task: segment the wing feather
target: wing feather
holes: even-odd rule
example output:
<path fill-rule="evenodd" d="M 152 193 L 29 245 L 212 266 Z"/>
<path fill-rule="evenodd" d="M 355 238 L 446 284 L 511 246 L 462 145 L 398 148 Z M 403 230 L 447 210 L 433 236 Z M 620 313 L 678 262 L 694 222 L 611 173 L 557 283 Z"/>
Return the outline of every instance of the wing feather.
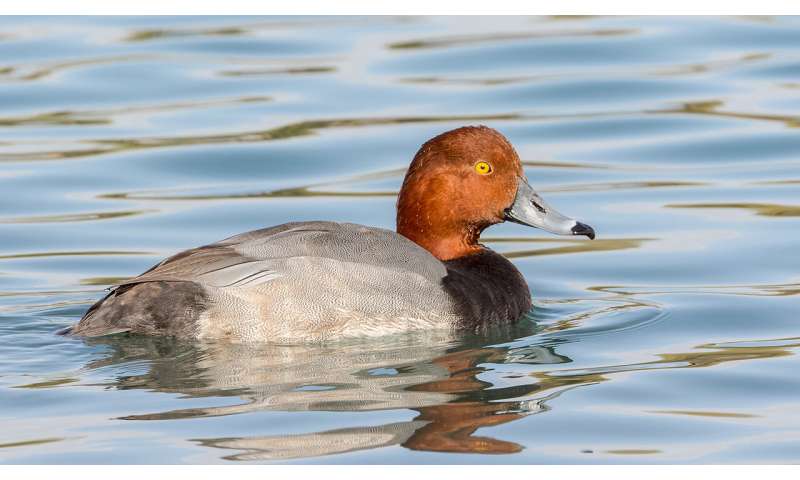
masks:
<path fill-rule="evenodd" d="M 163 261 L 141 275 L 117 284 L 124 285 L 160 281 L 185 281 L 222 288 L 260 285 L 281 277 L 291 275 L 292 271 L 287 271 L 287 259 L 300 258 L 321 258 L 346 262 L 358 262 L 421 275 L 433 281 L 438 281 L 446 275 L 445 267 L 427 252 L 412 242 L 391 231 L 352 224 L 342 224 L 330 222 L 304 222 L 286 224 L 245 233 L 208 245 L 181 252 Z"/>

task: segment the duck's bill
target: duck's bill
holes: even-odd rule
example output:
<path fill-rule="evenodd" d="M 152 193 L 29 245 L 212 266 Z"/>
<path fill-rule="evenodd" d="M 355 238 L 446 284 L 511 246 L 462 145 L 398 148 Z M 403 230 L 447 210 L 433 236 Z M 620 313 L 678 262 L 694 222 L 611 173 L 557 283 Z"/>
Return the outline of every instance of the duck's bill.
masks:
<path fill-rule="evenodd" d="M 505 211 L 505 219 L 511 221 L 533 227 L 539 228 L 552 233 L 562 235 L 585 235 L 591 239 L 595 239 L 595 233 L 592 227 L 565 216 L 554 209 L 537 194 L 524 178 L 520 178 L 514 203 Z"/>

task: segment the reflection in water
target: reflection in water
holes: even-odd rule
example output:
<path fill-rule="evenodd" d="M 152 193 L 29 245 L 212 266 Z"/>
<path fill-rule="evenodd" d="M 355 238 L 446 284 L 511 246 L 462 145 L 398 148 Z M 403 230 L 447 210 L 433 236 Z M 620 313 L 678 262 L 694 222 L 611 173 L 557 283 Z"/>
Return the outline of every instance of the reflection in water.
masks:
<path fill-rule="evenodd" d="M 0 161 L 20 162 L 29 161 L 40 161 L 93 156 L 126 151 L 181 146 L 238 143 L 250 143 L 279 140 L 310 135 L 321 129 L 381 125 L 441 122 L 486 122 L 496 120 L 512 120 L 520 117 L 516 114 L 493 115 L 427 116 L 381 118 L 350 118 L 323 120 L 312 120 L 293 123 L 265 130 L 237 133 L 200 136 L 136 138 L 94 140 L 95 148 L 24 153 L 8 153 L 0 154 Z"/>
<path fill-rule="evenodd" d="M 308 28 L 339 25 L 358 24 L 358 19 L 330 17 L 321 17 L 303 19 L 283 18 L 265 21 L 217 27 L 195 28 L 180 28 L 176 27 L 166 28 L 139 29 L 131 32 L 121 40 L 129 42 L 142 42 L 195 37 L 220 37 L 239 36 L 256 34 L 260 31 L 273 31 L 277 29 L 284 29 L 293 27 Z M 401 17 L 394 20 L 398 22 L 408 21 Z M 384 21 L 389 20 L 384 17 Z"/>
<path fill-rule="evenodd" d="M 247 33 L 247 29 L 232 26 L 232 27 L 211 28 L 201 29 L 162 29 L 140 30 L 133 32 L 124 39 L 124 41 L 135 42 L 166 38 L 200 36 L 230 36 L 243 35 Z"/>
<path fill-rule="evenodd" d="M 610 454 L 623 455 L 648 455 L 662 453 L 662 451 L 657 449 L 617 449 L 613 450 L 608 450 L 604 452 Z"/>
<path fill-rule="evenodd" d="M 78 382 L 80 380 L 77 378 L 57 378 L 59 379 L 47 380 L 49 381 L 36 382 L 23 385 L 19 385 L 12 388 L 39 389 L 52 388 L 70 384 Z"/>
<path fill-rule="evenodd" d="M 756 415 L 742 413 L 730 412 L 704 411 L 690 411 L 668 410 L 653 410 L 648 413 L 655 413 L 673 415 L 681 415 L 716 418 L 754 418 L 759 417 Z"/>
<path fill-rule="evenodd" d="M 199 109 L 230 106 L 241 104 L 263 103 L 272 101 L 271 97 L 259 96 L 249 96 L 229 99 L 187 102 L 166 102 L 154 105 L 125 107 L 93 110 L 80 110 L 56 111 L 16 117 L 0 117 L 0 127 L 32 126 L 43 125 L 110 125 L 122 115 L 132 115 L 151 114 L 192 109 Z"/>
<path fill-rule="evenodd" d="M 612 373 L 660 369 L 709 367 L 724 363 L 736 361 L 773 358 L 789 356 L 795 354 L 791 349 L 800 347 L 800 342 L 796 341 L 788 343 L 784 342 L 779 346 L 770 345 L 775 340 L 764 340 L 759 342 L 754 340 L 755 346 L 735 346 L 723 344 L 708 344 L 695 347 L 702 350 L 689 352 L 657 354 L 662 360 L 640 363 L 616 365 L 570 370 L 564 370 L 548 373 L 536 373 L 531 375 L 542 380 L 551 381 L 560 378 L 574 378 L 581 379 L 587 376 L 600 380 L 607 380 L 600 376 Z"/>
<path fill-rule="evenodd" d="M 332 182 L 320 183 L 262 191 L 256 191 L 209 193 L 188 192 L 184 189 L 170 189 L 134 192 L 118 192 L 102 194 L 97 198 L 120 200 L 197 201 L 212 200 L 253 199 L 308 197 L 390 197 L 398 195 L 395 190 L 341 189 L 352 188 L 360 182 L 391 178 L 402 179 L 405 174 L 405 169 L 389 169 L 364 175 L 357 175 Z M 685 187 L 699 187 L 711 185 L 705 182 L 663 181 L 630 181 L 621 182 L 584 183 L 554 186 L 538 189 L 543 192 L 576 192 Z M 605 168 L 602 166 L 592 166 L 570 163 L 544 162 L 524 162 L 525 166 L 541 168 Z"/>
<path fill-rule="evenodd" d="M 800 117 L 783 115 L 750 113 L 742 112 L 719 111 L 718 109 L 723 106 L 723 102 L 718 100 L 712 100 L 700 102 L 689 102 L 685 103 L 679 108 L 672 110 L 664 110 L 660 113 L 686 113 L 713 116 L 754 120 L 759 120 L 784 123 L 787 127 L 794 128 L 800 126 Z"/>
<path fill-rule="evenodd" d="M 556 186 L 546 189 L 542 189 L 542 191 L 553 192 L 567 192 L 574 191 L 578 192 L 591 191 L 603 191 L 633 189 L 650 188 L 692 187 L 698 187 L 710 185 L 705 182 L 671 181 L 629 181 L 627 182 L 616 182 L 588 183 Z"/>
<path fill-rule="evenodd" d="M 800 185 L 800 179 L 786 179 L 784 180 L 772 180 L 768 181 L 752 182 L 753 185 Z"/>
<path fill-rule="evenodd" d="M 121 283 L 131 278 L 132 277 L 120 277 L 115 276 L 111 277 L 90 277 L 79 280 L 81 285 L 87 285 L 102 286 L 106 287 L 109 285 L 116 285 Z"/>
<path fill-rule="evenodd" d="M 155 58 L 155 56 L 150 54 L 139 54 L 135 55 L 113 56 L 72 60 L 33 65 L 15 65 L 0 68 L 0 81 L 31 81 L 40 80 L 61 71 L 74 68 L 135 61 Z"/>
<path fill-rule="evenodd" d="M 444 48 L 498 42 L 559 38 L 584 37 L 600 37 L 630 35 L 637 32 L 633 29 L 576 29 L 572 30 L 556 30 L 512 33 L 481 35 L 469 35 L 446 37 L 391 43 L 387 48 L 400 50 L 407 49 L 423 49 Z"/>
<path fill-rule="evenodd" d="M 719 112 L 715 109 L 722 103 L 716 101 L 685 103 L 681 108 L 641 111 L 612 111 L 554 115 L 524 115 L 517 113 L 505 113 L 473 115 L 383 117 L 347 118 L 301 121 L 268 129 L 235 133 L 200 136 L 160 137 L 87 140 L 81 143 L 93 143 L 95 147 L 66 150 L 0 153 L 0 161 L 13 162 L 41 161 L 74 158 L 80 158 L 126 151 L 183 146 L 236 143 L 250 143 L 281 140 L 311 135 L 322 129 L 451 122 L 486 122 L 510 120 L 525 121 L 544 121 L 549 120 L 623 116 L 634 114 L 657 114 L 686 113 L 784 122 L 790 126 L 796 126 L 797 117 L 727 112 Z M 6 119 L 12 126 L 29 122 L 37 123 L 43 121 L 35 116 L 30 118 Z M 55 119 L 61 119 L 64 114 L 57 111 Z M 47 116 L 53 114 L 45 114 L 44 120 L 53 120 Z"/>
<path fill-rule="evenodd" d="M 267 191 L 215 194 L 183 194 L 151 192 L 113 193 L 101 195 L 101 198 L 112 199 L 149 200 L 170 200 L 187 201 L 237 199 L 272 198 L 299 197 L 367 197 L 396 196 L 397 192 L 391 191 L 336 191 L 314 190 L 314 186 L 302 186 L 304 187 L 284 188 Z"/>
<path fill-rule="evenodd" d="M 282 459 L 324 455 L 400 444 L 409 449 L 444 452 L 511 453 L 521 451 L 520 445 L 503 440 L 473 435 L 479 428 L 509 422 L 547 409 L 544 402 L 558 393 L 553 390 L 576 384 L 571 380 L 492 388 L 492 384 L 477 378 L 488 369 L 484 364 L 510 362 L 534 364 L 560 364 L 571 360 L 556 353 L 553 340 L 547 346 L 501 347 L 464 347 L 464 341 L 443 333 L 437 339 L 406 336 L 362 343 L 356 341 L 326 346 L 237 345 L 216 343 L 188 344 L 170 340 L 121 336 L 93 339 L 90 343 L 110 346 L 108 357 L 90 363 L 86 368 L 95 369 L 122 363 L 148 361 L 150 366 L 146 374 L 118 377 L 113 385 L 119 389 L 142 389 L 181 394 L 188 398 L 229 397 L 244 400 L 233 404 L 124 416 L 124 420 L 167 420 L 221 416 L 258 411 L 363 411 L 411 409 L 419 413 L 412 420 L 381 425 L 362 426 L 301 434 L 239 438 L 205 438 L 192 440 L 203 445 L 240 451 L 226 459 Z M 495 339 L 506 339 L 534 332 L 528 323 Z M 508 401 L 504 398 L 527 397 L 523 400 Z"/>
<path fill-rule="evenodd" d="M 737 285 L 723 286 L 711 285 L 690 285 L 677 287 L 671 286 L 634 287 L 620 286 L 600 286 L 590 287 L 589 290 L 607 293 L 613 293 L 623 296 L 651 296 L 655 295 L 681 293 L 679 294 L 720 295 L 755 296 L 791 296 L 800 294 L 800 284 L 794 283 L 787 284 Z"/>
<path fill-rule="evenodd" d="M 508 258 L 515 258 L 567 254 L 586 252 L 594 252 L 622 250 L 639 248 L 644 242 L 654 240 L 646 238 L 637 238 L 623 239 L 596 239 L 591 242 L 576 242 L 572 239 L 558 240 L 558 243 L 566 243 L 566 245 L 558 247 L 540 249 L 509 251 L 501 252 Z M 552 241 L 537 239 L 526 240 L 530 242 L 552 243 Z M 487 242 L 498 240 L 486 239 Z"/>
<path fill-rule="evenodd" d="M 361 451 L 330 461 L 444 462 L 797 462 L 798 271 L 792 220 L 798 218 L 799 18 L 621 17 L 502 17 L 244 18 L 59 18 L 0 19 L 0 148 L 0 281 L 0 425 L 0 463 L 191 461 L 294 459 Z M 483 241 L 514 260 L 533 288 L 537 309 L 519 328 L 483 338 L 407 337 L 338 345 L 253 347 L 122 337 L 84 342 L 52 334 L 75 321 L 103 289 L 153 256 L 230 233 L 307 216 L 375 225 L 402 180 L 408 149 L 439 131 L 470 123 L 486 123 L 508 134 L 519 151 L 528 174 L 542 192 L 558 192 L 558 203 L 603 227 L 603 236 L 593 242 L 551 237 L 512 226 L 501 227 Z M 451 456 L 445 452 L 512 454 L 498 457 Z"/>
<path fill-rule="evenodd" d="M 22 259 L 39 258 L 82 256 L 106 256 L 129 255 L 150 255 L 150 252 L 132 251 L 66 251 L 64 252 L 48 252 L 26 253 L 20 253 L 8 255 L 0 255 L 0 260 Z"/>
<path fill-rule="evenodd" d="M 64 440 L 63 438 L 44 438 L 38 439 L 24 441 L 5 443 L 0 444 L 0 448 L 8 448 L 19 447 L 44 444 L 58 442 Z"/>
<path fill-rule="evenodd" d="M 419 427 L 425 425 L 425 421 L 411 421 L 370 427 L 337 429 L 310 434 L 238 438 L 192 439 L 202 446 L 238 451 L 242 452 L 223 456 L 228 460 L 272 460 L 315 457 L 397 445 L 404 443 Z"/>
<path fill-rule="evenodd" d="M 173 420 L 224 416 L 263 411 L 301 412 L 306 411 L 343 412 L 347 411 L 412 410 L 418 414 L 409 420 L 376 425 L 364 425 L 298 434 L 189 439 L 199 445 L 233 451 L 222 458 L 233 460 L 270 460 L 312 457 L 399 445 L 412 450 L 459 453 L 506 454 L 520 452 L 524 446 L 506 440 L 476 434 L 479 429 L 519 420 L 530 415 L 549 411 L 548 402 L 573 388 L 611 381 L 614 373 L 681 368 L 702 368 L 728 362 L 789 356 L 800 344 L 796 339 L 751 341 L 746 344 L 706 344 L 687 352 L 659 354 L 660 360 L 576 369 L 556 368 L 572 360 L 556 351 L 567 340 L 552 336 L 540 337 L 540 344 L 531 343 L 535 329 L 529 324 L 510 332 L 501 332 L 492 340 L 501 341 L 528 335 L 525 346 L 468 347 L 472 340 L 444 335 L 434 338 L 405 336 L 364 343 L 356 341 L 325 346 L 245 345 L 214 343 L 191 344 L 165 339 L 120 336 L 89 340 L 109 347 L 108 356 L 85 365 L 88 370 L 122 364 L 147 362 L 149 369 L 145 374 L 116 377 L 113 386 L 118 389 L 139 389 L 180 394 L 185 398 L 230 398 L 233 402 L 223 406 L 199 407 L 120 417 L 129 421 Z M 495 385 L 481 376 L 497 370 L 497 365 L 524 364 L 539 367 L 526 376 L 511 375 L 512 385 Z M 748 413 L 709 411 L 661 410 L 650 413 L 721 418 L 754 418 Z M 76 381 L 69 378 L 24 385 L 17 388 L 51 388 Z M 606 452 L 623 454 L 622 450 Z"/>
<path fill-rule="evenodd" d="M 669 208 L 715 209 L 745 209 L 753 211 L 759 216 L 780 217 L 795 217 L 800 216 L 800 206 L 790 205 L 785 205 L 762 203 L 695 203 L 693 204 L 675 204 L 665 205 Z"/>
<path fill-rule="evenodd" d="M 405 168 L 395 168 L 354 175 L 333 182 L 317 183 L 301 186 L 277 189 L 268 191 L 246 192 L 228 192 L 215 194 L 207 193 L 202 194 L 184 189 L 170 189 L 140 192 L 121 192 L 102 194 L 98 198 L 120 200 L 172 200 L 185 201 L 246 199 L 261 198 L 308 197 L 326 196 L 341 197 L 396 196 L 397 191 L 334 190 L 338 188 L 347 187 L 363 182 L 393 178 L 402 179 L 406 172 Z"/>
<path fill-rule="evenodd" d="M 157 212 L 157 210 L 150 209 L 148 210 L 135 210 L 123 211 L 97 212 L 74 214 L 52 215 L 32 216 L 5 218 L 0 218 L 0 223 L 22 224 L 29 223 L 33 224 L 44 223 L 51 223 L 74 222 L 93 221 L 126 217 L 148 214 Z"/>
<path fill-rule="evenodd" d="M 596 299 L 592 303 L 592 307 L 570 314 L 562 313 L 549 325 L 542 328 L 542 333 L 551 334 L 558 338 L 567 339 L 596 334 L 607 334 L 613 332 L 619 332 L 633 328 L 638 328 L 661 321 L 666 315 L 662 306 L 654 302 L 624 295 L 613 295 L 606 298 Z M 556 301 L 549 301 L 547 306 L 577 304 L 589 302 L 571 299 Z M 597 326 L 592 325 L 592 321 L 599 318 L 616 319 L 610 323 Z"/>
<path fill-rule="evenodd" d="M 599 74 L 595 71 L 584 72 L 578 71 L 571 72 L 541 73 L 534 75 L 522 75 L 497 77 L 475 76 L 468 77 L 438 76 L 422 76 L 404 77 L 399 80 L 404 83 L 427 85 L 453 85 L 493 87 L 514 84 L 531 84 L 539 82 L 554 82 L 572 79 L 597 79 Z M 634 71 L 627 71 L 624 67 L 602 74 L 609 78 L 624 76 L 625 74 L 661 77 L 680 76 L 706 74 L 726 69 L 731 69 L 752 63 L 769 60 L 772 55 L 764 53 L 757 53 L 744 55 L 730 59 L 712 60 L 702 63 L 688 64 L 654 68 L 638 68 Z M 687 105 L 704 105 L 717 106 L 721 104 L 717 102 L 696 102 Z M 688 113 L 702 113 L 702 109 L 698 109 Z M 790 84 L 784 86 L 788 88 L 797 88 Z"/>
<path fill-rule="evenodd" d="M 220 72 L 221 75 L 235 77 L 257 76 L 278 75 L 284 74 L 289 75 L 300 75 L 313 74 L 332 73 L 336 71 L 336 68 L 331 66 L 310 66 L 306 67 L 271 68 L 263 69 L 235 70 L 227 70 Z"/>
<path fill-rule="evenodd" d="M 584 169 L 624 169 L 630 167 L 622 166 L 614 166 L 606 164 L 592 163 L 593 164 L 585 163 L 566 162 L 558 161 L 548 161 L 550 162 L 543 161 L 523 160 L 522 163 L 525 167 L 546 168 Z"/>
<path fill-rule="evenodd" d="M 752 54 L 745 54 L 735 58 L 705 62 L 703 63 L 680 65 L 660 70 L 656 73 L 663 76 L 697 74 L 709 73 L 718 70 L 739 67 L 744 64 L 764 61 L 770 59 L 771 55 L 767 53 L 754 53 Z"/>

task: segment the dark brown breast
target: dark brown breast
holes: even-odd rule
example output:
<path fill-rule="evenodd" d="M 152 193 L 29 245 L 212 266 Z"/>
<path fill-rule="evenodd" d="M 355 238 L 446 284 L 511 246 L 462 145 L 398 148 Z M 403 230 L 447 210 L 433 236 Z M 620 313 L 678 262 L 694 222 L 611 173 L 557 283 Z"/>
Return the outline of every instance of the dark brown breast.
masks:
<path fill-rule="evenodd" d="M 500 325 L 515 322 L 532 308 L 530 292 L 524 277 L 508 259 L 485 247 L 480 253 L 474 254 L 443 262 L 449 275 L 443 280 L 444 288 L 456 302 L 460 310 L 461 322 L 460 327 L 468 329 L 478 329 L 484 326 Z"/>

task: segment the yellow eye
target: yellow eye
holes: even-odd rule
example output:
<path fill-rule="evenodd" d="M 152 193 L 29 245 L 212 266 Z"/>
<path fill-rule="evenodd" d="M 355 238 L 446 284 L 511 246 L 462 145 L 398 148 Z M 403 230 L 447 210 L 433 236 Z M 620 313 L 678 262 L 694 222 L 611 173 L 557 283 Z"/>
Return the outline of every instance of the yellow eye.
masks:
<path fill-rule="evenodd" d="M 481 162 L 476 163 L 474 167 L 476 172 L 481 175 L 486 175 L 491 174 L 493 170 L 490 164 L 486 162 L 481 161 Z"/>

